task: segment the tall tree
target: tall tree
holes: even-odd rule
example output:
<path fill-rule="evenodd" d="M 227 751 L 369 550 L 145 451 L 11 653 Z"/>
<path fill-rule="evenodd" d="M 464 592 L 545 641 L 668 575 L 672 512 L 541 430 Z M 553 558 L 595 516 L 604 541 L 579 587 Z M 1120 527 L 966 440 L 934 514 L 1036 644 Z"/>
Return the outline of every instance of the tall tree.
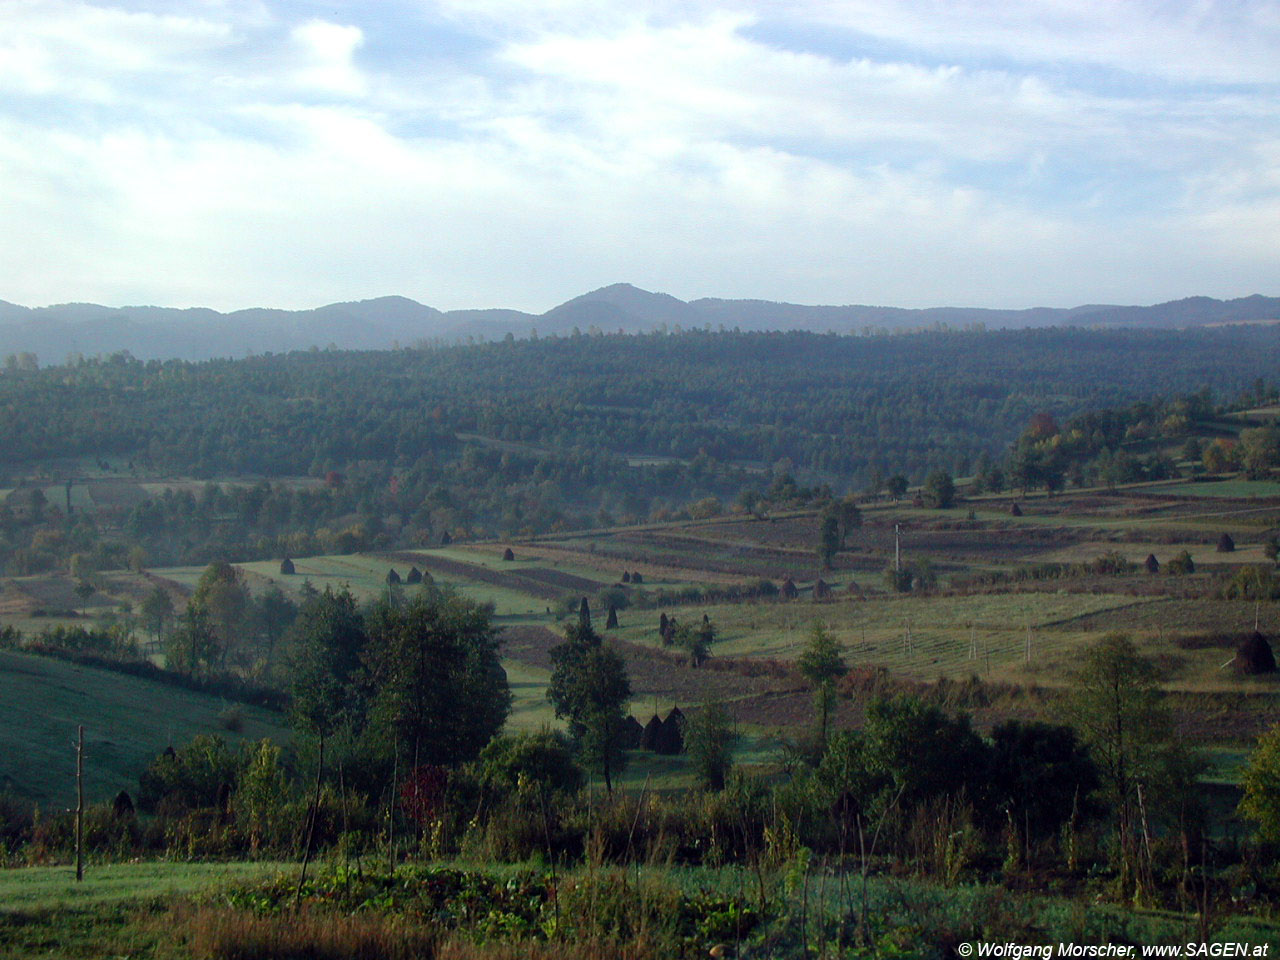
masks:
<path fill-rule="evenodd" d="M 403 605 L 378 604 L 366 620 L 369 642 L 366 660 L 374 687 L 372 714 L 380 729 L 406 751 L 406 756 L 415 766 L 425 764 L 451 765 L 473 759 L 501 729 L 510 711 L 511 693 L 499 656 L 499 644 L 489 609 L 467 599 L 441 591 L 426 591 Z"/>
<path fill-rule="evenodd" d="M 849 670 L 843 658 L 841 648 L 831 633 L 823 629 L 820 624 L 814 622 L 805 647 L 796 663 L 800 672 L 814 688 L 815 707 L 818 719 L 818 739 L 820 747 L 825 747 L 827 740 L 830 714 L 835 701 L 835 681 Z"/>
<path fill-rule="evenodd" d="M 710 790 L 719 791 L 723 789 L 733 761 L 732 748 L 737 737 L 730 714 L 721 701 L 710 701 L 692 716 L 686 723 L 685 748 L 694 769 L 702 783 Z"/>
<path fill-rule="evenodd" d="M 604 643 L 586 621 L 567 626 L 565 642 L 550 650 L 553 667 L 546 698 L 554 705 L 556 716 L 567 721 L 570 734 L 578 744 L 584 761 L 602 772 L 608 792 L 612 792 L 613 774 L 624 768 L 626 756 L 623 750 L 623 730 L 631 689 L 624 661 L 613 647 Z"/>
<path fill-rule="evenodd" d="M 291 711 L 296 726 L 319 737 L 327 737 L 344 724 L 359 725 L 364 708 L 361 685 L 362 657 L 368 641 L 362 617 L 350 589 L 335 592 L 327 586 L 324 591 L 308 600 L 299 612 L 288 632 Z"/>
<path fill-rule="evenodd" d="M 1120 858 L 1122 894 L 1126 897 L 1141 895 L 1143 885 L 1141 837 L 1146 829 L 1148 811 L 1172 796 L 1172 791 L 1190 769 L 1185 757 L 1169 736 L 1171 718 L 1160 691 L 1156 669 L 1151 662 L 1142 656 L 1126 634 L 1110 634 L 1089 649 L 1075 678 L 1076 685 L 1067 707 L 1070 720 L 1091 748 L 1105 796 L 1114 812 Z"/>
<path fill-rule="evenodd" d="M 829 569 L 836 554 L 841 548 L 840 526 L 838 517 L 834 509 L 829 509 L 820 516 L 817 552 L 820 561 L 824 569 Z"/>

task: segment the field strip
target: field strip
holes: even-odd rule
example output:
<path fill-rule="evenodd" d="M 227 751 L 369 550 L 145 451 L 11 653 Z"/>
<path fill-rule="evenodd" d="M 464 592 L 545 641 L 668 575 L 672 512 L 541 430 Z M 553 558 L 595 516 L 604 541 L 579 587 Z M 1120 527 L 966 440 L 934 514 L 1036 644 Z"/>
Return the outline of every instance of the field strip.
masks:
<path fill-rule="evenodd" d="M 1082 620 L 1104 614 L 1116 612 L 1122 610 L 1131 610 L 1138 607 L 1170 603 L 1174 598 L 1166 596 L 1155 598 L 1146 598 L 1099 609 L 1058 620 L 1045 622 L 1033 626 L 1037 628 L 1049 628 L 1067 625 Z"/>

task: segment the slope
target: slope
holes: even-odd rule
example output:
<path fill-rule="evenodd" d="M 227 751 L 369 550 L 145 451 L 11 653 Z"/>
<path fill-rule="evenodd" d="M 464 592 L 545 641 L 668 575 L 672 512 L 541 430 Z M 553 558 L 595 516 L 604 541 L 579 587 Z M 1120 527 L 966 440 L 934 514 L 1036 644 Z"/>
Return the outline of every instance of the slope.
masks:
<path fill-rule="evenodd" d="M 263 709 L 236 704 L 233 708 L 220 698 L 115 673 L 36 656 L 0 650 L 0 789 L 48 806 L 70 807 L 75 801 L 75 740 L 77 724 L 84 724 L 86 797 L 90 802 L 109 798 L 122 789 L 135 793 L 138 776 L 153 757 L 170 745 L 182 746 L 201 733 L 217 733 L 232 741 L 267 737 L 283 743 L 291 736 L 282 716 Z M 228 732 L 219 720 L 231 708 L 243 719 L 238 733 Z"/>

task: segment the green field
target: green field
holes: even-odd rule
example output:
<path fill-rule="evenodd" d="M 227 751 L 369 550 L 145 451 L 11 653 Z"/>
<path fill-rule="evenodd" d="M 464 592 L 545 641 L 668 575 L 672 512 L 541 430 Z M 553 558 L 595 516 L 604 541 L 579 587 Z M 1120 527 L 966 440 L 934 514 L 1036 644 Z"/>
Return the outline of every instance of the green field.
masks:
<path fill-rule="evenodd" d="M 201 733 L 218 733 L 230 740 L 270 738 L 284 743 L 291 735 L 280 714 L 151 681 L 36 656 L 0 651 L 0 788 L 12 790 L 43 805 L 63 807 L 75 804 L 75 741 L 77 724 L 85 725 L 85 790 L 90 801 L 105 800 L 120 790 L 136 791 L 138 774 L 165 746 L 182 746 Z M 226 731 L 222 720 L 230 708 L 242 717 L 241 733 Z"/>
<path fill-rule="evenodd" d="M 116 863 L 87 866 L 83 883 L 76 883 L 72 866 L 34 867 L 0 870 L 0 916 L 12 911 L 80 910 L 87 908 L 156 898 L 196 894 L 213 887 L 270 875 L 289 866 L 281 863 L 243 861 L 224 863 L 184 863 L 166 862 Z"/>

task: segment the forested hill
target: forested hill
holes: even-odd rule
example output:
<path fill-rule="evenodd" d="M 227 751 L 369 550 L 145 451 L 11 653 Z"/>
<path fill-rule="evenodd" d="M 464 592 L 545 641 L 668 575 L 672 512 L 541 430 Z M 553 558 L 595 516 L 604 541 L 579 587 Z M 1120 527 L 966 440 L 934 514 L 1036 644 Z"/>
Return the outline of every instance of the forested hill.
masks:
<path fill-rule="evenodd" d="M 791 333 L 580 336 L 440 349 L 379 352 L 304 352 L 234 361 L 141 363 L 123 355 L 37 371 L 9 371 L 0 377 L 0 444 L 12 469 L 54 457 L 125 456 L 141 468 L 199 476 L 317 474 L 367 460 L 403 472 L 423 460 L 442 463 L 469 445 L 481 453 L 501 450 L 513 464 L 574 458 L 667 457 L 771 465 L 786 457 L 797 470 L 842 485 L 859 482 L 872 467 L 918 476 L 935 465 L 962 472 L 978 452 L 1001 450 L 1037 411 L 1059 414 L 1209 388 L 1225 396 L 1278 369 L 1280 336 L 1270 328 L 1243 327 L 1181 332 L 1046 330 L 990 333 L 935 333 L 873 338 Z"/>
<path fill-rule="evenodd" d="M 225 313 L 203 308 L 179 309 L 145 306 L 115 308 L 94 304 L 72 303 L 32 309 L 0 300 L 0 355 L 33 355 L 46 362 L 61 362 L 70 354 L 106 354 L 127 350 L 142 359 L 204 359 L 332 345 L 341 349 L 384 349 L 427 341 L 455 342 L 541 335 L 599 331 L 632 333 L 687 329 L 717 329 L 854 333 L 918 330 L 943 326 L 1017 329 L 1056 326 L 1183 328 L 1219 324 L 1280 321 L 1280 299 L 1256 295 L 1223 301 L 1201 295 L 1149 306 L 1084 305 L 1071 308 L 992 309 L 961 307 L 914 309 L 865 305 L 819 306 L 755 300 L 707 298 L 687 301 L 620 283 L 587 292 L 538 315 L 510 309 L 440 310 L 397 296 L 328 305 L 309 310 L 249 309 Z"/>
<path fill-rule="evenodd" d="M 1187 408 L 1208 409 L 1210 397 L 1231 398 L 1280 369 L 1280 336 L 1270 327 L 1236 327 L 1182 332 L 1047 330 L 845 337 L 804 333 L 706 333 L 581 336 L 432 349 L 373 352 L 311 351 L 230 361 L 142 363 L 124 354 L 53 368 L 0 371 L 0 484 L 16 488 L 0 506 L 0 559 L 11 573 L 49 569 L 70 551 L 99 543 L 105 568 L 122 545 L 141 544 L 153 562 L 179 563 L 426 542 L 448 532 L 472 536 L 532 532 L 661 518 L 713 497 L 727 501 L 754 490 L 780 502 L 792 499 L 797 485 L 862 490 L 875 473 L 921 479 L 934 467 L 968 475 L 983 454 L 1001 455 L 1037 412 L 1064 418 L 1081 411 L 1198 392 Z M 56 520 L 75 483 L 92 481 L 94 509 Z M 179 495 L 168 481 L 183 478 L 255 481 Z"/>

